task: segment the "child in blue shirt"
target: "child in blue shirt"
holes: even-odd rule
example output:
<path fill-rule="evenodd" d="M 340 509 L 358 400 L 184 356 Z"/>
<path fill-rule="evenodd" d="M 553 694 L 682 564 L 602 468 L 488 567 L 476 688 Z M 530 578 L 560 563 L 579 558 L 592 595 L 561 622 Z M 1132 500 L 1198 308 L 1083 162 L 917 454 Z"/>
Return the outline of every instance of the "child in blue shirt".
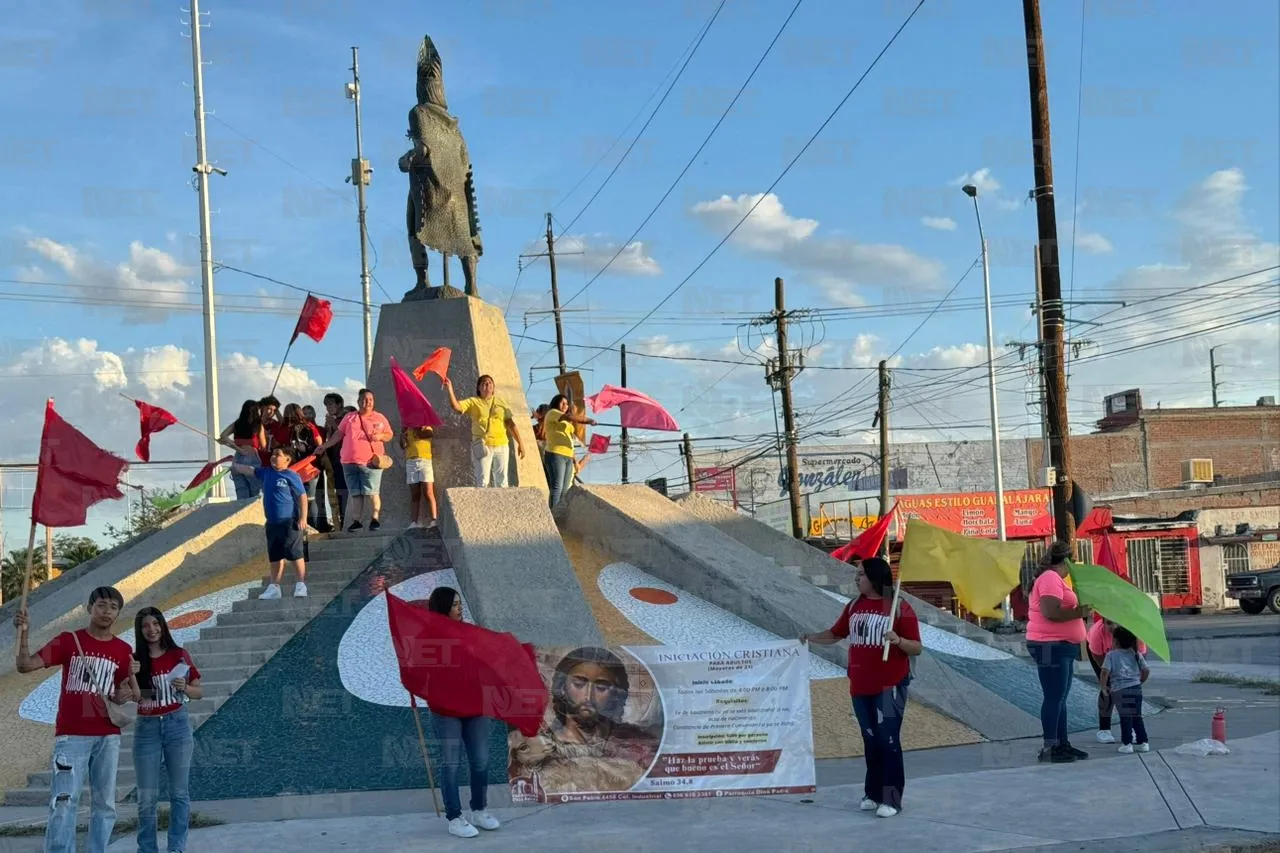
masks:
<path fill-rule="evenodd" d="M 255 477 L 261 481 L 269 564 L 271 568 L 267 586 L 258 598 L 270 600 L 282 598 L 281 586 L 286 560 L 295 564 L 298 579 L 294 589 L 294 597 L 306 597 L 308 593 L 305 581 L 306 573 L 302 528 L 308 512 L 308 499 L 300 475 L 288 469 L 293 460 L 287 447 L 277 447 L 270 453 L 270 467 L 255 467 L 236 463 L 231 468 L 237 473 Z"/>
<path fill-rule="evenodd" d="M 1143 697 L 1142 685 L 1148 679 L 1150 671 L 1142 655 L 1138 650 L 1138 641 L 1134 634 L 1125 628 L 1117 626 L 1113 632 L 1114 646 L 1105 656 L 1100 673 L 1100 687 L 1109 693 L 1113 703 L 1119 714 L 1123 741 L 1118 751 L 1125 754 L 1136 752 L 1149 752 L 1150 748 L 1142 714 Z"/>

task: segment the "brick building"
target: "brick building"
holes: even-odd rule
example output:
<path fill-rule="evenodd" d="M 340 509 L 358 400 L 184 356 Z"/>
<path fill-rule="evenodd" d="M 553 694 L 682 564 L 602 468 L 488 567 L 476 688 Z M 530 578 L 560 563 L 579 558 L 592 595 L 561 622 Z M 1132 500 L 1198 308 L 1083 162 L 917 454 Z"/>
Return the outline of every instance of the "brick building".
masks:
<path fill-rule="evenodd" d="M 1182 488 L 1194 482 L 1206 486 L 1269 480 L 1280 475 L 1280 409 L 1270 397 L 1260 399 L 1257 406 L 1171 409 L 1144 409 L 1138 389 L 1106 397 L 1106 414 L 1095 433 L 1070 436 L 1072 478 L 1091 495 L 1098 497 L 1122 496 Z M 1031 472 L 1045 469 L 1042 440 L 1033 438 L 1027 442 L 1027 467 Z M 1190 460 L 1209 460 L 1211 465 L 1197 465 L 1195 471 L 1188 471 Z"/>

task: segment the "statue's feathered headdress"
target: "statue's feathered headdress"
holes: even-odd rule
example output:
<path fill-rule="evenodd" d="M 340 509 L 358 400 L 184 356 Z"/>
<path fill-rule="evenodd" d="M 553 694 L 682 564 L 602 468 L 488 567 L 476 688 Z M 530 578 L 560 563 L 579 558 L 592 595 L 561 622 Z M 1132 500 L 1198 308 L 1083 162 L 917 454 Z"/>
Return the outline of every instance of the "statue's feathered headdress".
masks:
<path fill-rule="evenodd" d="M 447 110 L 443 80 L 442 59 L 430 37 L 425 36 L 421 45 L 417 62 L 417 99 L 419 104 L 430 103 Z"/>

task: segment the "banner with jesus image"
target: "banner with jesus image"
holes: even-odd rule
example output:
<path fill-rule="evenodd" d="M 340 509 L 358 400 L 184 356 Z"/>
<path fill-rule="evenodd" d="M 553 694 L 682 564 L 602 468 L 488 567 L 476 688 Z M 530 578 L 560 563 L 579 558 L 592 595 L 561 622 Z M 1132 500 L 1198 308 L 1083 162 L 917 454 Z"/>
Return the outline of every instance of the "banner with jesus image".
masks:
<path fill-rule="evenodd" d="M 549 699 L 540 731 L 531 739 L 514 730 L 509 733 L 509 779 L 513 804 L 805 793 L 816 791 L 807 653 L 798 641 L 782 641 L 745 647 L 709 649 L 660 646 L 537 648 L 536 659 Z"/>

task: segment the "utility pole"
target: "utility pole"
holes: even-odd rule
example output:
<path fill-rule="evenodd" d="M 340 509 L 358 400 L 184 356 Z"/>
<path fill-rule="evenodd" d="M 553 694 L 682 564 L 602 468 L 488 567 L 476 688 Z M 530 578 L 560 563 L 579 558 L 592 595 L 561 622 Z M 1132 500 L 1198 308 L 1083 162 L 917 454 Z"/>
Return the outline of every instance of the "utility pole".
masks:
<path fill-rule="evenodd" d="M 884 518 L 889 511 L 889 479 L 890 475 L 888 422 L 890 377 L 886 361 L 879 361 L 879 400 L 876 418 L 879 428 L 880 462 L 880 475 L 879 518 Z M 888 536 L 881 545 L 881 554 L 888 555 Z"/>
<path fill-rule="evenodd" d="M 1219 407 L 1218 386 L 1215 356 L 1215 350 L 1220 347 L 1211 347 L 1209 350 L 1209 355 L 1212 390 L 1212 405 L 1215 409 Z"/>
<path fill-rule="evenodd" d="M 214 275 L 211 242 L 211 218 L 209 198 L 209 176 L 214 170 L 225 176 L 225 170 L 217 169 L 208 163 L 205 134 L 205 119 L 199 0 L 192 0 L 190 5 L 193 72 L 194 110 L 196 129 L 196 163 L 192 170 L 196 173 L 199 203 L 203 325 L 205 354 L 206 425 L 209 438 L 207 447 L 208 461 L 213 462 L 220 457 L 220 448 L 214 437 L 221 434 L 219 407 L 219 388 L 215 320 Z M 224 483 L 220 481 L 214 488 L 214 497 L 225 497 Z"/>
<path fill-rule="evenodd" d="M 547 254 L 550 272 L 550 282 L 552 298 L 559 368 L 561 376 L 567 372 L 560 303 L 559 299 L 552 213 L 548 212 L 546 216 L 546 234 Z"/>
<path fill-rule="evenodd" d="M 1039 385 L 1039 403 L 1042 440 L 1040 466 L 1042 473 L 1049 465 L 1049 417 L 1047 401 L 1045 357 L 1046 348 L 1045 344 L 1046 336 L 1044 322 L 1043 288 L 1040 264 L 1040 248 L 1037 244 L 1033 249 L 1036 293 L 1036 316 L 1037 328 L 1036 351 Z M 1043 484 L 1052 487 L 1051 482 Z"/>
<path fill-rule="evenodd" d="M 372 367 L 373 344 L 370 275 L 368 261 L 368 243 L 366 217 L 365 187 L 369 184 L 372 172 L 368 161 L 363 158 L 362 141 L 361 95 L 358 60 L 358 46 L 351 47 L 353 63 L 351 70 L 354 79 L 347 89 L 348 96 L 354 103 L 356 150 L 356 158 L 352 162 L 352 171 L 349 180 L 355 185 L 358 205 L 358 221 L 360 236 L 362 308 L 363 314 L 365 380 L 367 386 Z"/>
<path fill-rule="evenodd" d="M 686 469 L 689 485 L 689 493 L 693 494 L 695 490 L 695 468 L 690 435 L 687 433 L 683 433 L 683 453 L 685 457 Z"/>
<path fill-rule="evenodd" d="M 1050 137 L 1050 127 L 1044 43 L 1039 0 L 1023 0 L 1024 26 L 1027 48 L 1035 184 L 1032 193 L 1036 200 L 1042 286 L 1042 322 L 1044 327 L 1043 366 L 1049 415 L 1049 457 L 1056 474 L 1053 490 L 1053 501 L 1056 537 L 1074 546 L 1076 522 L 1071 513 L 1072 485 L 1070 461 L 1070 436 L 1068 420 L 1064 363 L 1064 305 L 1062 300 Z"/>
<path fill-rule="evenodd" d="M 803 522 L 802 518 L 796 431 L 791 389 L 792 371 L 789 361 L 787 334 L 787 317 L 785 307 L 785 287 L 783 278 L 775 278 L 775 309 L 773 317 L 776 327 L 778 358 L 777 369 L 770 375 L 771 385 L 775 384 L 781 392 L 784 423 L 790 509 L 793 538 L 804 539 Z"/>
<path fill-rule="evenodd" d="M 628 458 L 628 441 L 629 435 L 628 430 L 624 425 L 621 429 L 620 447 L 621 453 L 621 483 L 626 485 L 629 481 Z M 620 384 L 622 388 L 627 388 L 627 373 L 626 350 L 625 344 L 620 344 Z"/>

